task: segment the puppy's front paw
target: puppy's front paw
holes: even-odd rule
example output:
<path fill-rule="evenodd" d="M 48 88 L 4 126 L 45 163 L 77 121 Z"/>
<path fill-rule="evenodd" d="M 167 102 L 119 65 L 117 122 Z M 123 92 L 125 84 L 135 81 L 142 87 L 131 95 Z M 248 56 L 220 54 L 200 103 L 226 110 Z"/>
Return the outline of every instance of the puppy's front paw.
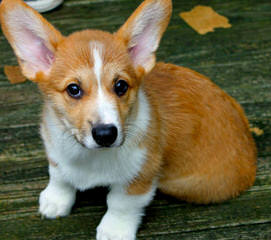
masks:
<path fill-rule="evenodd" d="M 136 234 L 137 224 L 135 220 L 135 219 L 119 214 L 114 215 L 109 213 L 106 213 L 101 222 L 97 228 L 97 231 L 96 240 L 135 240 L 136 238 Z"/>
<path fill-rule="evenodd" d="M 72 207 L 75 201 L 75 190 L 69 189 L 70 188 L 64 189 L 59 189 L 55 187 L 48 185 L 46 189 L 41 192 L 39 200 L 39 211 L 41 215 L 47 218 L 53 219 L 57 217 L 61 217 L 66 216 L 70 213 Z"/>

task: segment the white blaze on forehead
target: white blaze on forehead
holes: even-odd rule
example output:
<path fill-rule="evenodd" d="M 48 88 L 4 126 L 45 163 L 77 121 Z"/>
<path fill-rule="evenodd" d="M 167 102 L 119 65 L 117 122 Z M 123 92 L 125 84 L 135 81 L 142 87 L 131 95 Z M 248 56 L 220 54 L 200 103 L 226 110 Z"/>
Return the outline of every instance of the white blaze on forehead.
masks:
<path fill-rule="evenodd" d="M 122 137 L 121 132 L 121 127 L 119 119 L 119 114 L 114 99 L 106 92 L 106 88 L 103 88 L 102 80 L 103 72 L 103 46 L 101 43 L 97 42 L 90 42 L 90 47 L 92 55 L 93 65 L 93 69 L 97 82 L 98 89 L 96 102 L 97 104 L 97 112 L 99 116 L 100 123 L 105 124 L 114 124 L 118 129 L 119 134 L 118 138 L 120 142 Z"/>
<path fill-rule="evenodd" d="M 103 67 L 102 54 L 103 54 L 102 51 L 103 46 L 99 43 L 95 42 L 91 42 L 90 45 L 92 53 L 93 60 L 94 64 L 94 71 L 98 84 L 99 89 L 101 88 L 101 84 L 102 68 Z"/>

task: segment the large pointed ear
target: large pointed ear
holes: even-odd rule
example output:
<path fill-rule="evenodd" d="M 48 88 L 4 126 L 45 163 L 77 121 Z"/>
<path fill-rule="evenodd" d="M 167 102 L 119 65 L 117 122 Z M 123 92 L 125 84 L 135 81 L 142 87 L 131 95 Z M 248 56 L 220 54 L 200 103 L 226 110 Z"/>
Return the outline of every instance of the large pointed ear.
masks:
<path fill-rule="evenodd" d="M 136 10 L 119 30 L 116 34 L 122 40 L 123 40 L 128 49 L 131 58 L 135 68 L 139 66 L 143 67 L 146 73 L 150 71 L 154 67 L 155 63 L 155 52 L 157 49 L 162 36 L 168 25 L 171 15 L 172 9 L 172 5 L 171 0 L 145 0 Z"/>
<path fill-rule="evenodd" d="M 37 12 L 31 8 L 21 0 L 3 0 L 0 6 L 0 20 L 3 32 L 11 45 L 17 57 L 23 74 L 29 79 L 34 81 L 38 81 L 38 76 L 49 74 L 52 64 L 55 59 L 55 54 L 58 44 L 63 38 L 61 34 Z"/>

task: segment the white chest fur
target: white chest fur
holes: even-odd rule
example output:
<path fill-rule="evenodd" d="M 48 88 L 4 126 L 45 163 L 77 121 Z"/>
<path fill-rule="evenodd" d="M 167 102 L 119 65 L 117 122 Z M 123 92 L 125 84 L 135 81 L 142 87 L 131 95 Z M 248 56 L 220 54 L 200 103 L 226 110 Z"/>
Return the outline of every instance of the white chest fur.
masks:
<path fill-rule="evenodd" d="M 136 148 L 130 149 L 123 148 L 103 150 L 98 150 L 90 151 L 86 150 L 77 143 L 73 145 L 68 144 L 64 146 L 58 146 L 63 150 L 61 154 L 54 154 L 55 150 L 51 151 L 51 149 L 49 154 L 53 154 L 53 160 L 58 155 L 57 166 L 59 172 L 66 181 L 71 183 L 76 188 L 82 190 L 97 186 L 104 186 L 114 184 L 125 184 L 131 181 L 136 176 L 145 160 L 145 150 Z"/>

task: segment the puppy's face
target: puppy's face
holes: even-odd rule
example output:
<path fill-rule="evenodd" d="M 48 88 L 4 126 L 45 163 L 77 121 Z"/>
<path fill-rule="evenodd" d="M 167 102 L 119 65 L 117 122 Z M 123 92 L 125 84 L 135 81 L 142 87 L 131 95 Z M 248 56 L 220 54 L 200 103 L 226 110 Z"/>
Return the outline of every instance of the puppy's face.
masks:
<path fill-rule="evenodd" d="M 140 84 L 140 77 L 135 71 L 125 46 L 114 35 L 99 31 L 82 31 L 69 36 L 59 45 L 51 71 L 47 78 L 40 81 L 40 87 L 47 101 L 54 109 L 58 118 L 65 128 L 65 131 L 71 134 L 79 142 L 84 146 L 90 149 L 100 147 L 111 147 L 120 146 L 125 139 L 125 131 L 127 122 L 135 108 L 137 92 Z"/>
<path fill-rule="evenodd" d="M 14 50 L 23 73 L 28 79 L 38 83 L 47 103 L 53 108 L 64 130 L 70 134 L 80 143 L 87 148 L 108 147 L 120 146 L 125 139 L 125 130 L 129 121 L 133 121 L 131 115 L 136 115 L 137 95 L 141 80 L 155 65 L 155 54 L 162 36 L 168 24 L 172 9 L 170 0 L 145 0 L 119 30 L 114 35 L 100 31 L 86 31 L 74 33 L 66 38 L 40 15 L 21 0 L 3 0 L 0 6 L 0 20 L 3 32 Z"/>

